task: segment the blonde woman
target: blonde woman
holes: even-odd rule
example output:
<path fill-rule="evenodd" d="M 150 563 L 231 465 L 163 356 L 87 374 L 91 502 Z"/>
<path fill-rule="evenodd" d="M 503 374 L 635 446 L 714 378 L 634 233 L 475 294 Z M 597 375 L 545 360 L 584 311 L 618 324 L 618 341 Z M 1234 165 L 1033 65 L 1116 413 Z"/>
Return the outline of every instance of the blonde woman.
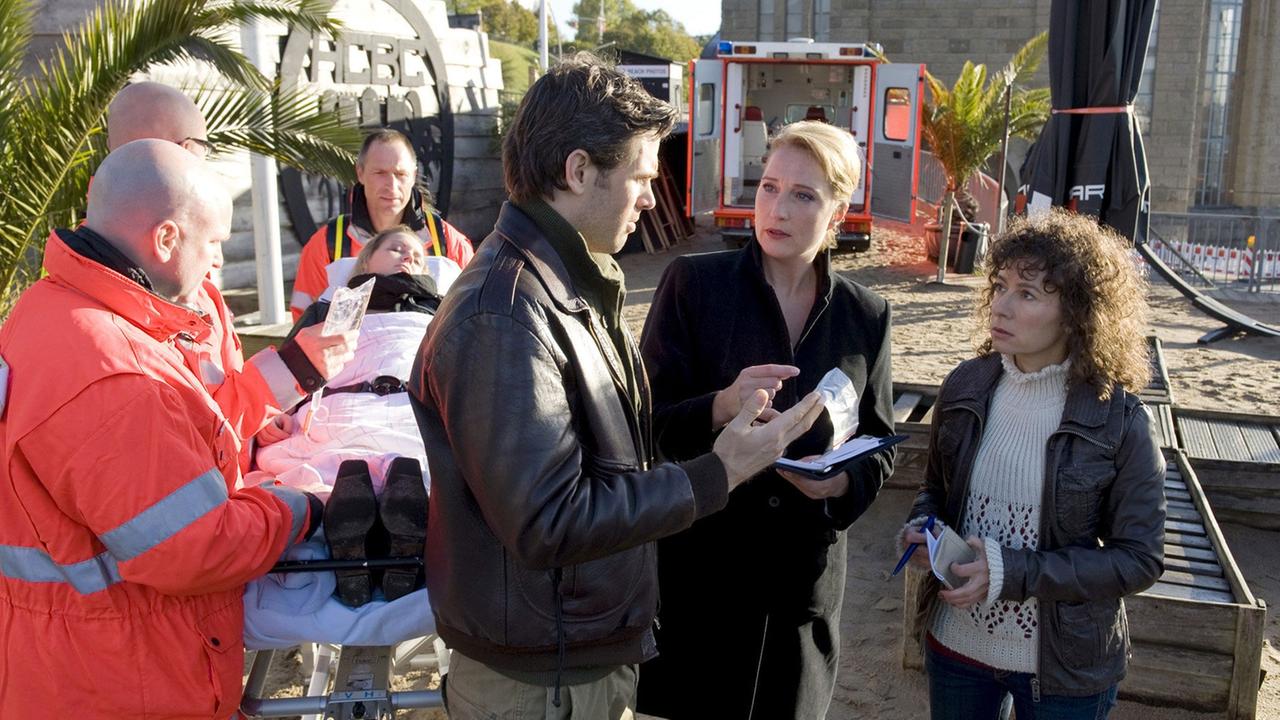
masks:
<path fill-rule="evenodd" d="M 1015 225 L 993 245 L 988 262 L 988 283 L 977 312 L 983 335 L 978 358 L 961 363 L 944 382 L 934 414 L 926 476 L 903 537 L 906 543 L 924 543 L 920 527 L 931 517 L 960 533 L 975 551 L 975 561 L 951 566 L 964 582 L 948 590 L 931 580 L 917 611 L 924 631 L 933 720 L 997 718 L 1009 695 L 1018 718 L 1104 719 L 1115 703 L 1117 684 L 1124 675 L 1129 645 L 1122 598 L 1151 586 L 1161 574 L 1165 511 L 1163 458 L 1152 436 L 1152 421 L 1135 394 L 1148 380 L 1143 289 L 1121 239 L 1089 218 L 1056 211 Z M 911 561 L 928 566 L 921 551 Z"/>
<path fill-rule="evenodd" d="M 849 133 L 821 122 L 798 122 L 784 128 L 772 141 L 755 202 L 755 237 L 743 250 L 675 259 L 659 284 L 640 345 L 653 388 L 654 437 L 660 451 L 674 461 L 707 452 L 719 432 L 758 388 L 770 393 L 773 412 L 784 411 L 813 389 L 828 370 L 841 367 L 859 392 L 860 434 L 891 435 L 890 308 L 882 297 L 831 271 L 829 252 L 859 178 L 858 149 Z M 724 510 L 659 543 L 660 608 L 657 635 L 659 657 L 641 668 L 638 709 L 668 718 L 821 718 L 830 704 L 838 665 L 840 612 L 845 582 L 846 530 L 870 504 L 892 469 L 892 453 L 873 457 L 828 480 L 820 482 L 766 470 L 733 492 Z M 786 451 L 789 458 L 824 452 L 834 440 L 831 419 L 826 413 Z"/>

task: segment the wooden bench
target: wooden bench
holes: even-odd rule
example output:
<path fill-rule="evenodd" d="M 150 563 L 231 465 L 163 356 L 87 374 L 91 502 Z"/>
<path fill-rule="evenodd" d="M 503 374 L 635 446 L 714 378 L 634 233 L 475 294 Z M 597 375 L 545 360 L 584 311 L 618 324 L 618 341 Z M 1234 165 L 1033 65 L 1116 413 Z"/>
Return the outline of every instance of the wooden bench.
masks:
<path fill-rule="evenodd" d="M 1280 530 L 1280 418 L 1212 411 L 1177 409 L 1174 413 L 1178 434 L 1219 519 L 1269 530 Z"/>

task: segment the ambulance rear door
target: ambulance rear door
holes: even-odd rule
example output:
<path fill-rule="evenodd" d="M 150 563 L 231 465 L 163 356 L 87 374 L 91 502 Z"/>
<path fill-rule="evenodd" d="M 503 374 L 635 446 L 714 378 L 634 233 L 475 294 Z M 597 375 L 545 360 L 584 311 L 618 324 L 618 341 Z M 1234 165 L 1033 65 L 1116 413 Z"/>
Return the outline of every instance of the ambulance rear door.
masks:
<path fill-rule="evenodd" d="M 693 85 L 691 89 L 692 101 L 690 105 L 689 147 L 686 214 L 691 216 L 717 209 L 720 189 L 723 112 L 723 61 L 716 59 L 700 59 L 693 62 Z"/>
<path fill-rule="evenodd" d="M 925 67 L 919 64 L 881 64 L 876 67 L 873 104 L 875 116 L 871 162 L 872 184 L 872 212 L 875 216 L 910 223 L 915 216 L 917 179 L 919 162 L 921 107 L 924 95 Z"/>

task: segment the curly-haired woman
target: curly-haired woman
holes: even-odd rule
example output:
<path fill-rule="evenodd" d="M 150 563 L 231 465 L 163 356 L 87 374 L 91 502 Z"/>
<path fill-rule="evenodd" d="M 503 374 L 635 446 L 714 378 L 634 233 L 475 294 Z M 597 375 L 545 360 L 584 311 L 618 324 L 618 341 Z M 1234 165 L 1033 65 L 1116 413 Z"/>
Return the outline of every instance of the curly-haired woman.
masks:
<path fill-rule="evenodd" d="M 995 242 L 988 261 L 988 286 L 981 295 L 977 313 L 984 336 L 977 357 L 958 366 L 944 382 L 933 418 L 926 477 L 903 532 L 903 543 L 924 543 L 921 526 L 931 516 L 957 530 L 975 551 L 975 560 L 951 568 L 966 581 L 950 590 L 933 580 L 920 596 L 919 618 L 924 634 L 932 719 L 995 718 L 1010 694 L 1018 718 L 1104 719 L 1115 702 L 1117 685 L 1125 672 L 1129 644 L 1122 598 L 1151 586 L 1161 574 L 1165 501 L 1163 490 L 1164 461 L 1152 434 L 1152 421 L 1135 394 L 1148 378 L 1143 290 L 1122 240 L 1090 219 L 1056 210 L 1017 224 Z M 916 552 L 912 562 L 927 568 L 926 553 Z"/>

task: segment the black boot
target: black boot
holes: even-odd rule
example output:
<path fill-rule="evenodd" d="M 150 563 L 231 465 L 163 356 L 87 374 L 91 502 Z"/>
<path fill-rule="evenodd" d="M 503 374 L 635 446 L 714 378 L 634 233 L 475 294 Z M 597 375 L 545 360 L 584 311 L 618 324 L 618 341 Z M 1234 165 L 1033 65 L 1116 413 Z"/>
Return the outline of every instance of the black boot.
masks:
<path fill-rule="evenodd" d="M 379 516 L 389 538 L 388 558 L 422 557 L 424 550 L 427 524 L 428 500 L 420 465 L 415 458 L 402 457 L 394 459 L 387 470 L 385 487 L 379 501 Z M 388 601 L 407 595 L 420 586 L 421 572 L 420 567 L 385 569 L 382 580 L 382 589 Z"/>
<path fill-rule="evenodd" d="M 332 559 L 339 560 L 367 560 L 366 540 L 377 518 L 377 503 L 367 463 L 361 460 L 346 460 L 339 468 L 332 492 L 325 506 L 323 528 Z M 336 594 L 342 603 L 352 607 L 358 607 L 370 601 L 372 590 L 371 574 L 368 569 L 336 570 L 337 584 Z"/>

